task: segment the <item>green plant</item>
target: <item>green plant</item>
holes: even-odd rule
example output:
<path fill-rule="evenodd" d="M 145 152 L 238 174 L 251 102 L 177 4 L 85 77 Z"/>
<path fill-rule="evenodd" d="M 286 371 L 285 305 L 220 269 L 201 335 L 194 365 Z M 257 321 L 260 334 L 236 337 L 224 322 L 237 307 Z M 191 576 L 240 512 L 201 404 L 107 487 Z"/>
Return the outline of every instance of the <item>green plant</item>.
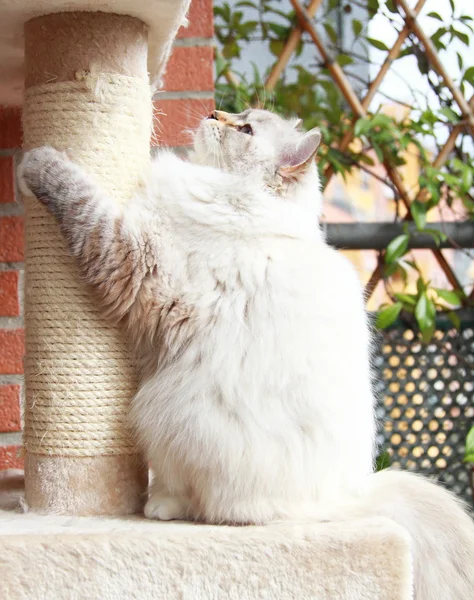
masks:
<path fill-rule="evenodd" d="M 407 37 L 394 64 L 409 56 L 413 57 L 418 73 L 438 99 L 436 105 L 413 89 L 410 81 L 403 82 L 412 93 L 412 102 L 404 105 L 404 118 L 398 118 L 376 111 L 360 119 L 351 111 L 334 82 L 325 62 L 316 60 L 314 66 L 308 67 L 302 53 L 312 42 L 304 36 L 300 39 L 292 62 L 270 92 L 265 87 L 266 73 L 260 73 L 255 65 L 250 75 L 239 72 L 236 66 L 244 48 L 256 41 L 277 60 L 296 21 L 295 11 L 283 9 L 279 0 L 249 0 L 233 2 L 219 2 L 215 7 L 216 45 L 216 98 L 219 108 L 238 113 L 248 106 L 264 104 L 283 116 L 299 116 L 307 129 L 317 126 L 321 129 L 323 141 L 319 156 L 319 165 L 324 183 L 329 169 L 345 178 L 355 169 L 362 169 L 381 179 L 393 193 L 396 219 L 405 211 L 407 219 L 414 221 L 417 230 L 430 234 L 438 245 L 446 236 L 429 228 L 429 214 L 441 204 L 468 219 L 474 219 L 474 150 L 468 127 L 462 127 L 455 146 L 444 164 L 435 167 L 432 160 L 442 147 L 440 131 L 450 132 L 465 121 L 445 81 L 433 68 L 419 39 L 412 34 Z M 380 307 L 376 324 L 382 328 L 389 327 L 402 314 L 410 316 L 417 325 L 425 342 L 432 338 L 438 312 L 446 313 L 455 327 L 460 326 L 456 308 L 473 305 L 463 289 L 454 290 L 435 287 L 423 272 L 409 249 L 410 233 L 407 228 L 404 233 L 391 241 L 382 255 L 382 275 L 390 301 Z M 401 27 L 395 0 L 328 0 L 317 14 L 316 27 L 325 29 L 329 53 L 354 81 L 358 78 L 354 65 L 373 63 L 368 49 L 374 48 L 386 55 L 389 49 L 384 41 L 367 35 L 371 19 L 384 19 L 399 34 Z M 435 27 L 430 40 L 442 57 L 454 40 L 467 47 L 471 45 L 474 19 L 456 9 L 455 1 L 449 0 L 449 19 L 430 11 L 427 16 Z M 389 169 L 404 167 L 408 153 L 416 153 L 420 169 L 420 194 L 412 193 L 409 209 L 404 208 L 404 199 L 389 177 L 377 175 L 373 166 L 383 162 Z M 349 49 L 336 29 L 341 11 L 350 15 L 354 5 L 365 7 L 368 20 L 351 19 L 351 27 L 354 43 Z M 458 74 L 450 74 L 463 94 L 471 94 L 474 87 L 474 64 L 465 64 L 463 53 L 457 52 Z M 343 150 L 339 149 L 341 141 L 352 127 L 356 143 Z M 407 288 L 408 278 L 416 279 L 416 292 Z M 362 96 L 367 92 L 367 82 L 358 81 Z"/>
<path fill-rule="evenodd" d="M 391 465 L 391 459 L 390 455 L 387 450 L 382 450 L 379 454 L 376 459 L 375 466 L 375 471 L 377 472 L 385 469 L 390 467 Z"/>
<path fill-rule="evenodd" d="M 472 426 L 466 438 L 466 446 L 465 450 L 464 461 L 468 463 L 474 463 L 474 426 Z"/>

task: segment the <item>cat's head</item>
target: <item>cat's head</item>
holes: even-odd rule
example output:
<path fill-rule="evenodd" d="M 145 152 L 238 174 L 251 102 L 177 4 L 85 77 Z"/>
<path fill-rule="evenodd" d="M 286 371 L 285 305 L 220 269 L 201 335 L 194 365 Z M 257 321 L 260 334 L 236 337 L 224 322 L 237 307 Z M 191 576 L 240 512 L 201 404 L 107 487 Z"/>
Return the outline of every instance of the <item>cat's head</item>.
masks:
<path fill-rule="evenodd" d="M 216 110 L 202 121 L 196 133 L 194 142 L 196 158 L 199 163 L 220 168 L 227 171 L 249 177 L 271 188 L 277 192 L 282 192 L 304 180 L 308 173 L 315 174 L 314 158 L 321 139 L 320 133 L 317 128 L 305 133 L 300 130 L 300 120 L 285 120 L 269 111 L 258 109 L 249 109 L 239 114 L 232 114 Z"/>

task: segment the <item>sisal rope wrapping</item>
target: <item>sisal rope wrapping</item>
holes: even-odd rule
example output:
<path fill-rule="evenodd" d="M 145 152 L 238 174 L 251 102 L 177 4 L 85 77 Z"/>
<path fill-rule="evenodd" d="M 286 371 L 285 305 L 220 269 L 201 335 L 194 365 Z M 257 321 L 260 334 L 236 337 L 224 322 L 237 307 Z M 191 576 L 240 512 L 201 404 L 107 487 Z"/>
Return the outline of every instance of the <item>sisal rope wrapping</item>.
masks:
<path fill-rule="evenodd" d="M 56 222 L 36 199 L 26 198 L 26 342 L 27 352 L 25 368 L 27 397 L 24 436 L 26 453 L 43 455 L 85 457 L 130 454 L 137 452 L 126 426 L 128 404 L 136 389 L 135 375 L 125 351 L 125 344 L 119 331 L 105 323 L 88 292 L 78 278 L 74 262 L 69 255 Z M 147 79 L 116 74 L 95 74 L 79 72 L 75 81 L 35 85 L 26 90 L 23 115 L 26 149 L 47 143 L 58 149 L 67 151 L 71 158 L 86 169 L 116 201 L 125 202 L 131 198 L 139 185 L 149 159 L 149 142 L 152 124 L 150 88 Z"/>

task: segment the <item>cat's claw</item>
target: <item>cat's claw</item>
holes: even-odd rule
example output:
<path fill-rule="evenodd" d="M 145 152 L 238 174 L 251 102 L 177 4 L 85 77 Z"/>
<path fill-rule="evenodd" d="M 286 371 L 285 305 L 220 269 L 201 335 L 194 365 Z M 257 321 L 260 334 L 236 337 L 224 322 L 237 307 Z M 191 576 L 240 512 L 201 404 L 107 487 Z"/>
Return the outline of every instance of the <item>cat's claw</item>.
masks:
<path fill-rule="evenodd" d="M 188 503 L 186 499 L 180 497 L 164 496 L 152 495 L 146 503 L 144 511 L 146 517 L 150 519 L 155 519 L 164 521 L 185 519 L 187 516 Z"/>

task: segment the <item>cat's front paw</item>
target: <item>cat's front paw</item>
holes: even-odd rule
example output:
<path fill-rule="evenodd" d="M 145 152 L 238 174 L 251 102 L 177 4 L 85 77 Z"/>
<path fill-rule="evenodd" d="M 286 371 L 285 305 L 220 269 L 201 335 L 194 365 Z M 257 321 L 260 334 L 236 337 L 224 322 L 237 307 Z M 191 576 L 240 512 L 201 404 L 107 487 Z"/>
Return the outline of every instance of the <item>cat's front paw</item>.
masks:
<path fill-rule="evenodd" d="M 189 507 L 189 503 L 187 499 L 183 497 L 173 496 L 165 496 L 152 494 L 147 502 L 145 506 L 144 513 L 147 518 L 165 521 L 174 520 L 181 520 L 186 519 Z"/>
<path fill-rule="evenodd" d="M 66 154 L 58 151 L 51 147 L 39 147 L 25 153 L 17 171 L 17 177 L 19 188 L 22 194 L 28 196 L 35 196 L 39 199 L 45 202 L 48 196 L 48 177 L 53 176 L 58 166 L 68 160 Z"/>

